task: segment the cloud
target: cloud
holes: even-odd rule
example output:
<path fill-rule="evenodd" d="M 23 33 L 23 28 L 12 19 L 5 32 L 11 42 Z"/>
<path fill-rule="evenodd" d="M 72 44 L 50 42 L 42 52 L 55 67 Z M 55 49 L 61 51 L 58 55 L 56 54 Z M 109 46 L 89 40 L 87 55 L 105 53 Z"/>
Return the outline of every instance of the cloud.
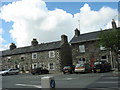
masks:
<path fill-rule="evenodd" d="M 105 28 L 106 26 L 117 13 L 117 12 L 118 11 L 108 7 L 102 7 L 99 11 L 95 11 L 91 10 L 91 7 L 87 4 L 85 4 L 81 9 L 80 7 L 80 12 L 73 15 L 61 9 L 57 9 L 50 11 L 48 9 L 45 2 L 41 0 L 24 0 L 20 1 L 14 2 L 13 3 L 3 6 L 1 10 L 1 18 L 5 20 L 7 22 L 13 22 L 12 29 L 9 31 L 13 40 L 16 41 L 17 46 L 20 47 L 30 45 L 30 43 L 33 38 L 37 38 L 39 42 L 40 43 L 53 41 L 60 40 L 60 36 L 63 34 L 66 34 L 69 38 L 69 40 L 73 37 L 74 33 L 73 33 L 75 28 L 78 27 L 78 21 L 80 18 L 80 29 L 81 33 L 84 33 L 99 30 L 104 27 Z"/>
<path fill-rule="evenodd" d="M 60 9 L 56 9 L 52 11 L 49 11 L 46 6 L 45 2 L 41 0 L 21 0 L 23 1 L 14 2 L 5 6 L 3 6 L 2 11 L 2 17 L 5 21 L 10 22 L 14 22 L 13 26 L 11 27 L 14 29 L 10 30 L 11 36 L 16 42 L 18 47 L 20 46 L 29 45 L 32 39 L 33 38 L 37 38 L 39 42 L 44 43 L 42 42 L 47 42 L 56 40 L 60 40 L 61 33 L 62 34 L 70 35 L 71 38 L 72 36 L 72 32 L 74 29 L 73 20 L 72 22 L 73 18 L 72 14 L 68 13 L 65 11 Z"/>
<path fill-rule="evenodd" d="M 80 27 L 81 33 L 85 33 L 89 32 L 96 31 L 100 30 L 100 28 L 104 29 L 107 28 L 111 28 L 111 25 L 110 25 L 111 21 L 114 17 L 115 16 L 118 14 L 117 10 L 113 9 L 109 7 L 103 7 L 98 11 L 91 10 L 90 6 L 87 4 L 83 4 L 85 5 L 81 8 L 80 9 L 80 13 L 75 14 L 74 16 L 76 21 L 79 20 L 80 20 Z M 108 23 L 109 25 L 110 27 L 108 27 Z M 76 25 L 78 25 L 77 22 Z"/>

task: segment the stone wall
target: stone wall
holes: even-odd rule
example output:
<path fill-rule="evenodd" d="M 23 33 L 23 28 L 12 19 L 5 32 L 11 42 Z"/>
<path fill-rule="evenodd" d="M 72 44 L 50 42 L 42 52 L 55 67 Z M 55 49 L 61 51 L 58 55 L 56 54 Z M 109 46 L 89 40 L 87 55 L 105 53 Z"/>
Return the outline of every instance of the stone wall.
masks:
<path fill-rule="evenodd" d="M 53 72 L 60 71 L 60 58 L 61 60 L 60 54 L 60 50 L 59 49 L 57 50 L 51 50 L 55 52 L 55 57 L 53 58 L 49 58 L 49 51 L 35 52 L 33 53 L 37 53 L 37 59 L 32 59 L 32 53 L 28 53 L 24 54 L 14 55 L 10 56 L 2 57 L 2 65 L 4 66 L 2 66 L 4 69 L 13 67 L 16 68 L 16 67 L 20 68 L 20 70 L 24 69 L 24 71 L 29 70 L 30 71 L 32 67 L 33 64 L 36 63 L 37 63 L 37 67 L 39 67 L 41 63 L 42 65 L 43 63 L 43 67 L 47 69 L 48 69 L 48 63 L 54 63 L 55 67 L 55 69 L 54 70 L 50 70 L 48 71 Z"/>
<path fill-rule="evenodd" d="M 62 65 L 61 63 L 62 67 L 61 65 L 62 68 L 67 65 L 72 65 L 72 53 L 70 45 L 67 43 L 65 43 L 61 48 L 61 61 Z"/>
<path fill-rule="evenodd" d="M 75 66 L 76 62 L 77 64 L 80 58 L 85 58 L 86 62 L 91 63 L 92 63 L 97 60 L 101 60 L 101 57 L 105 55 L 106 55 L 108 59 L 107 60 L 111 63 L 110 57 L 111 59 L 109 51 L 105 50 L 100 50 L 100 47 L 98 46 L 96 41 L 90 41 L 88 42 L 78 43 L 70 45 L 72 46 L 72 55 L 73 63 Z M 79 50 L 79 45 L 85 45 L 85 52 L 83 53 L 82 54 Z"/>

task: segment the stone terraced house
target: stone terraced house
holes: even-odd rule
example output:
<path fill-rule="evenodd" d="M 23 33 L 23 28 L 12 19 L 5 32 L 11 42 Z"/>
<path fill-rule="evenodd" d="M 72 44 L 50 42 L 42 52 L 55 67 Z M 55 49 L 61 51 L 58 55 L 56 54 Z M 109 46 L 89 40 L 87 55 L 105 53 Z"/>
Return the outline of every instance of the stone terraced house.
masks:
<path fill-rule="evenodd" d="M 10 46 L 10 49 L 8 50 L 2 51 L 2 67 L 3 69 L 7 68 L 11 68 L 11 67 L 15 68 L 19 68 L 22 71 L 29 71 L 34 68 L 38 67 L 42 67 L 47 69 L 52 73 L 56 72 L 60 72 L 62 70 L 63 66 L 67 65 L 71 65 L 72 63 L 72 57 L 70 45 L 69 46 L 68 40 L 66 35 L 62 35 L 60 41 L 45 43 L 38 44 L 38 43 L 37 39 L 33 39 L 32 43 L 31 41 L 31 46 L 24 47 L 18 48 L 16 48 L 16 46 L 13 42 Z"/>
<path fill-rule="evenodd" d="M 71 40 L 70 42 L 72 50 L 72 57 L 73 63 L 74 65 L 78 63 L 85 62 L 87 62 L 91 64 L 92 66 L 93 64 L 96 60 L 105 60 L 111 63 L 112 67 L 115 68 L 117 63 L 114 56 L 115 56 L 113 52 L 112 54 L 111 51 L 107 51 L 109 50 L 104 47 L 100 46 L 97 45 L 99 44 L 97 44 L 99 39 L 98 36 L 101 31 L 90 32 L 91 33 L 80 34 L 80 32 L 77 28 L 75 31 L 75 35 L 74 36 Z M 113 19 L 112 23 L 112 27 L 114 28 L 110 29 L 102 30 L 102 31 L 113 30 L 120 30 L 120 26 L 118 29 L 115 22 Z"/>
<path fill-rule="evenodd" d="M 38 67 L 42 67 L 48 69 L 51 73 L 58 72 L 62 71 L 62 68 L 66 65 L 74 65 L 81 62 L 87 62 L 93 65 L 93 63 L 97 60 L 105 60 L 111 63 L 112 67 L 115 68 L 116 66 L 115 56 L 114 53 L 113 53 L 107 49 L 101 46 L 97 46 L 98 39 L 99 41 L 98 35 L 101 31 L 97 31 L 83 34 L 80 34 L 80 31 L 77 29 L 76 28 L 74 37 L 71 39 L 69 43 L 66 35 L 62 35 L 60 41 L 45 43 L 38 44 L 38 43 L 37 39 L 33 39 L 32 43 L 31 41 L 31 46 L 17 48 L 15 44 L 13 42 L 10 46 L 10 49 L 8 50 L 2 51 L 2 53 L 0 55 L 0 67 L 2 67 L 2 69 L 11 68 L 11 67 L 15 68 L 19 68 L 22 71 L 29 71 L 34 68 Z M 108 29 L 104 30 L 103 31 L 112 30 L 120 30 L 120 27 L 117 27 L 115 22 L 113 19 L 112 24 L 112 29 Z M 120 60 L 120 56 L 119 54 L 119 58 Z"/>

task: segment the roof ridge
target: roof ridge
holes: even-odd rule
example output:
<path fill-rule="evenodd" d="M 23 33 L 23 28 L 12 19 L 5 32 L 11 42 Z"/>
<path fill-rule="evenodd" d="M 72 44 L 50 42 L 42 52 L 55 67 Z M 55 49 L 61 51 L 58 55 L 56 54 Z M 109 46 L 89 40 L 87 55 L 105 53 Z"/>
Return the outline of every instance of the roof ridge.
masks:
<path fill-rule="evenodd" d="M 97 31 L 94 31 L 81 34 L 81 35 L 93 33 L 100 32 L 101 30 Z M 102 31 L 112 30 L 112 28 L 108 28 L 110 29 L 103 29 Z M 120 29 L 120 27 L 117 27 L 117 29 Z"/>
<path fill-rule="evenodd" d="M 3 56 L 11 55 L 20 54 L 34 52 L 43 51 L 50 50 L 59 49 L 60 48 L 62 44 L 61 41 L 53 41 L 55 42 L 51 42 L 35 45 L 37 46 L 31 46 L 21 47 L 11 50 L 10 49 L 2 51 L 3 52 Z"/>
<path fill-rule="evenodd" d="M 81 34 L 77 37 L 74 36 L 69 43 L 79 43 L 89 41 L 98 40 L 97 35 L 98 37 L 98 34 L 102 31 L 107 32 L 105 31 L 113 30 L 111 29 L 102 29 L 104 30 L 95 31 L 87 33 Z M 119 31 L 120 27 L 117 28 Z"/>
<path fill-rule="evenodd" d="M 41 43 L 37 45 L 45 44 L 49 44 L 54 43 L 61 42 L 60 39 L 59 41 L 55 41 L 51 42 Z"/>
<path fill-rule="evenodd" d="M 81 34 L 82 35 L 94 33 L 101 32 L 101 31 L 102 30 L 98 30 L 100 31 L 94 31 Z M 105 29 L 103 30 L 102 31 L 112 30 L 113 29 Z"/>

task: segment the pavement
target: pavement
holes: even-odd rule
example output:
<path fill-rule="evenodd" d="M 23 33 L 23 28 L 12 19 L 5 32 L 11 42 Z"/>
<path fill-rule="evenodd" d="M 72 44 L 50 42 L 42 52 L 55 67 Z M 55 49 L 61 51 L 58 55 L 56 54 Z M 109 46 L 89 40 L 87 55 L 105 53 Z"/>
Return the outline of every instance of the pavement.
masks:
<path fill-rule="evenodd" d="M 115 69 L 115 70 L 111 72 L 114 74 L 120 76 L 120 71 L 117 70 L 119 69 Z"/>

